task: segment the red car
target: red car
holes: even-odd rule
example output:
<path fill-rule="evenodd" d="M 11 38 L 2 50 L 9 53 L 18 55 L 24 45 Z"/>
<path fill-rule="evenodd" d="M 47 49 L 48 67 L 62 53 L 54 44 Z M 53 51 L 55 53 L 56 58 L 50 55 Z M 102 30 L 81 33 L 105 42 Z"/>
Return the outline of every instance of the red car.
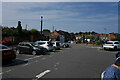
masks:
<path fill-rule="evenodd" d="M 16 55 L 13 49 L 9 48 L 8 47 L 4 45 L 0 45 L 0 53 L 2 53 L 2 55 L 1 54 L 0 56 L 2 56 L 2 61 L 2 62 L 7 61 L 8 61 L 12 60 L 16 58 Z"/>

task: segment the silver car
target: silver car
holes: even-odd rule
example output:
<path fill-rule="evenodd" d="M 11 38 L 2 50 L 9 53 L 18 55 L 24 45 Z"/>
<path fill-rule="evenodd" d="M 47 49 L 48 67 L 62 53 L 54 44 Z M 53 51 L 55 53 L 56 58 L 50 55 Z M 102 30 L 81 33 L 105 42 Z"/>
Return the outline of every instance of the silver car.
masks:
<path fill-rule="evenodd" d="M 114 49 L 115 50 L 120 49 L 120 42 L 118 41 L 107 41 L 103 46 L 104 49 Z"/>

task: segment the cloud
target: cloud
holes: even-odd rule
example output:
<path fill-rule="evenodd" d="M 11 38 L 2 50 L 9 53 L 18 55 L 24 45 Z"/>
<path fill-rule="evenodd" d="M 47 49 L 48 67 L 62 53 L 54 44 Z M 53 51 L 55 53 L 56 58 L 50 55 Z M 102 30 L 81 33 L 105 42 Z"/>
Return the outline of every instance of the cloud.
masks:
<path fill-rule="evenodd" d="M 100 7 L 98 4 L 94 3 L 51 3 L 47 2 L 43 3 L 30 2 L 24 3 L 25 2 L 13 3 L 9 3 L 4 2 L 3 5 L 3 25 L 8 26 L 17 26 L 17 22 L 18 20 L 22 21 L 22 24 L 24 28 L 27 23 L 30 29 L 34 28 L 40 30 L 40 16 L 43 16 L 44 24 L 44 28 L 47 28 L 52 30 L 52 26 L 58 26 L 55 28 L 60 29 L 64 29 L 70 31 L 74 30 L 75 32 L 78 31 L 83 30 L 83 31 L 87 30 L 90 31 L 94 30 L 99 31 L 99 28 L 101 32 L 102 31 L 101 26 L 104 27 L 110 24 L 110 26 L 116 26 L 118 26 L 114 24 L 117 24 L 117 11 L 110 7 L 112 6 L 111 4 L 113 3 L 104 4 L 105 6 L 104 8 Z M 109 8 L 106 8 L 107 5 L 107 7 L 110 6 Z M 115 31 L 117 30 L 112 29 Z M 115 9 L 117 10 L 116 7 Z M 109 12 L 112 11 L 114 12 Z M 117 29 L 116 27 L 114 28 Z M 104 3 L 100 3 L 102 4 Z M 109 31 L 111 31 L 110 29 Z M 102 11 L 99 11 L 100 10 Z M 80 26 L 80 29 L 79 28 Z"/>
<path fill-rule="evenodd" d="M 35 1 L 31 0 L 2 0 L 2 2 L 119 2 L 119 0 L 33 0 Z"/>

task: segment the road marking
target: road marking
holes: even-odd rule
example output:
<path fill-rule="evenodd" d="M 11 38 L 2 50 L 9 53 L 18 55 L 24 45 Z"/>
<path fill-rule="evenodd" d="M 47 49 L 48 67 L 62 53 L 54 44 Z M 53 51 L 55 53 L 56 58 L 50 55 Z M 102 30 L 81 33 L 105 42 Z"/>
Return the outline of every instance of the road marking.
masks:
<path fill-rule="evenodd" d="M 24 65 L 22 66 L 24 67 L 30 64 L 31 63 L 28 63 Z"/>
<path fill-rule="evenodd" d="M 24 60 L 26 61 L 37 58 L 44 56 L 42 55 L 40 56 L 36 56 L 31 58 L 25 59 Z"/>
<path fill-rule="evenodd" d="M 1 72 L 0 75 L 5 74 L 3 73 L 7 73 L 13 70 L 11 70 L 11 69 L 4 72 Z"/>
<path fill-rule="evenodd" d="M 45 75 L 46 74 L 50 72 L 51 72 L 51 70 L 47 70 L 43 72 L 37 75 L 36 74 L 36 78 L 38 78 L 38 79 Z"/>
<path fill-rule="evenodd" d="M 0 75 L 4 74 L 2 73 L 1 71 Z"/>
<path fill-rule="evenodd" d="M 5 71 L 4 73 L 7 73 L 13 70 L 7 70 L 9 71 Z"/>

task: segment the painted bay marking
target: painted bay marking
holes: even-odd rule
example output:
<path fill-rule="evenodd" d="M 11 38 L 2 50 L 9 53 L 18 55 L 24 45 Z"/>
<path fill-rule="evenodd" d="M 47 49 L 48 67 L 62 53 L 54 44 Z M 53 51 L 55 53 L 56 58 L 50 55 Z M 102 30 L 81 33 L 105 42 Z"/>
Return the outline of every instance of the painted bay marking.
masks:
<path fill-rule="evenodd" d="M 24 58 L 25 61 L 33 59 L 40 57 L 42 57 L 42 55 L 40 56 L 36 56 L 31 58 L 25 59 Z"/>
<path fill-rule="evenodd" d="M 51 70 L 47 70 L 37 75 L 36 76 L 37 79 L 41 78 L 41 77 L 50 72 L 51 72 Z"/>

